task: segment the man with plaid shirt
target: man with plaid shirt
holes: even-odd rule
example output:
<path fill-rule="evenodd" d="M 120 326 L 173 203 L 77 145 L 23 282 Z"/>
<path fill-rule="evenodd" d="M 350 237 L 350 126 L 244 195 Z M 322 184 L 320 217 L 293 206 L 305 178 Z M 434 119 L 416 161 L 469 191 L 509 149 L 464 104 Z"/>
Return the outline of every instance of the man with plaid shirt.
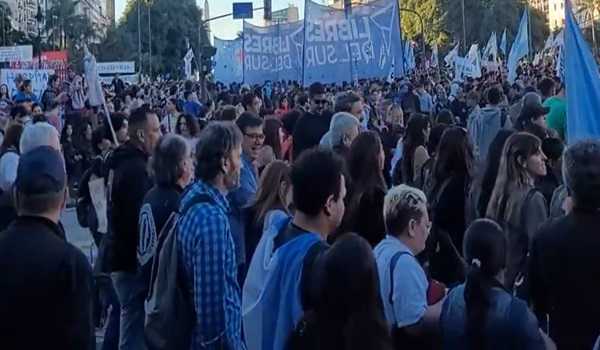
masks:
<path fill-rule="evenodd" d="M 228 192 L 239 186 L 240 176 L 242 134 L 233 123 L 212 123 L 201 133 L 196 150 L 196 182 L 188 189 L 181 202 L 181 208 L 194 201 L 198 201 L 182 216 L 177 235 L 178 251 L 183 267 L 186 284 L 192 293 L 196 317 L 196 322 L 192 335 L 192 349 L 230 349 L 241 350 L 245 349 L 241 333 L 241 310 L 240 289 L 237 279 L 237 267 L 234 244 L 228 219 L 230 206 L 226 198 Z"/>

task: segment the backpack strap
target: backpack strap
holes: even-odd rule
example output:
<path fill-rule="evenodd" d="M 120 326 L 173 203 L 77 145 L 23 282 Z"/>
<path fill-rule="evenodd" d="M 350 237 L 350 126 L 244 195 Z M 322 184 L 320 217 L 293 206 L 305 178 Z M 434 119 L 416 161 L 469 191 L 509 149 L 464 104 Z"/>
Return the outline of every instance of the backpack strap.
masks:
<path fill-rule="evenodd" d="M 399 258 L 404 255 L 409 255 L 411 254 L 405 251 L 400 251 L 395 253 L 392 257 L 390 261 L 390 283 L 389 302 L 391 306 L 393 306 L 393 302 L 394 282 L 394 272 Z"/>

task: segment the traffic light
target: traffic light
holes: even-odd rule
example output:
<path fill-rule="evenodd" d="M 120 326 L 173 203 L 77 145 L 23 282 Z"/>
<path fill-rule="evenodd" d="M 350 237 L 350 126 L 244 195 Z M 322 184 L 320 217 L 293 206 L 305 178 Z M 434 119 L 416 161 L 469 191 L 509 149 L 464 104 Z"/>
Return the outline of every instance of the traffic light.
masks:
<path fill-rule="evenodd" d="M 352 11 L 352 0 L 344 0 L 344 10 L 347 15 L 351 15 Z"/>
<path fill-rule="evenodd" d="M 268 21 L 271 21 L 272 19 L 272 0 L 264 0 L 264 19 Z"/>

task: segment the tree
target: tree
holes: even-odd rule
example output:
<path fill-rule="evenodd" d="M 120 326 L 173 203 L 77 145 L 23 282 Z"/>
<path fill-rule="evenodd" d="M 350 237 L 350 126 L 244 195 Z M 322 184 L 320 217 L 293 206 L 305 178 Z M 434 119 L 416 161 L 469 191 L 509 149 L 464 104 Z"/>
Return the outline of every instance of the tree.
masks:
<path fill-rule="evenodd" d="M 208 37 L 204 28 L 200 28 L 202 13 L 193 0 L 155 0 L 150 3 L 146 0 L 129 0 L 126 6 L 124 17 L 114 30 L 109 30 L 107 37 L 100 46 L 98 54 L 100 60 L 138 60 L 138 1 L 140 8 L 140 16 L 142 63 L 141 69 L 144 73 L 155 72 L 169 73 L 178 76 L 181 72 L 182 59 L 187 51 L 186 38 L 190 42 L 197 56 L 200 52 L 199 47 L 209 45 Z M 148 18 L 150 16 L 150 26 Z"/>
<path fill-rule="evenodd" d="M 71 51 L 77 51 L 85 44 L 100 40 L 99 35 L 100 31 L 93 25 L 88 17 L 81 14 L 77 14 L 77 6 L 80 0 L 51 0 L 48 11 L 46 13 L 46 25 L 45 29 L 48 35 L 47 44 L 51 47 L 57 47 L 60 49 L 68 49 Z"/>
<path fill-rule="evenodd" d="M 11 8 L 6 1 L 0 1 L 0 45 L 5 46 L 11 46 L 16 44 L 21 45 L 27 45 L 33 43 L 33 38 L 31 38 L 26 34 L 13 28 L 11 20 L 12 14 Z"/>
<path fill-rule="evenodd" d="M 586 14 L 585 19 L 589 18 L 591 23 L 591 27 L 590 25 L 593 46 L 594 56 L 597 52 L 597 48 L 596 35 L 595 24 L 596 16 L 600 11 L 600 0 L 580 0 L 579 5 L 579 10 Z"/>

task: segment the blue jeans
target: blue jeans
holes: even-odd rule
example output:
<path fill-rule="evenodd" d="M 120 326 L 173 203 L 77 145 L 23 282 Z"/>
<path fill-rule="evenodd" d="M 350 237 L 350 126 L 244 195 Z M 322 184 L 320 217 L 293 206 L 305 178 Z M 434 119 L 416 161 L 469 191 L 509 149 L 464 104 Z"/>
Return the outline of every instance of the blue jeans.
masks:
<path fill-rule="evenodd" d="M 144 284 L 140 274 L 128 272 L 113 272 L 111 275 L 121 308 L 120 317 L 120 325 L 119 350 L 142 350 L 146 349 L 144 337 L 144 320 L 145 316 L 144 303 L 147 291 L 147 287 Z"/>

